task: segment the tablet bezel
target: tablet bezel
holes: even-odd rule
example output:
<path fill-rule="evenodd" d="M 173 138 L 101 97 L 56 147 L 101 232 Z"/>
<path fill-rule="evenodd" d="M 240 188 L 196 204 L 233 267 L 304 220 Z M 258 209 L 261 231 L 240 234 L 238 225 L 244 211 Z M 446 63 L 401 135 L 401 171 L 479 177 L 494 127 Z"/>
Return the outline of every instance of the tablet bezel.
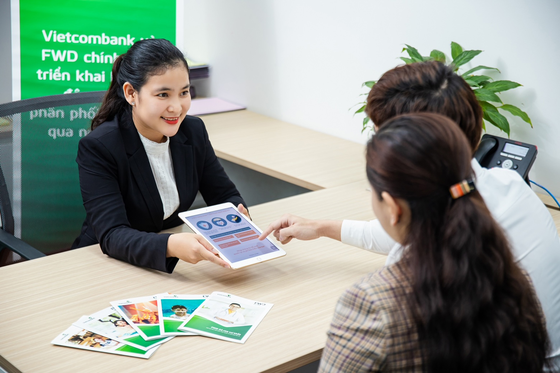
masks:
<path fill-rule="evenodd" d="M 187 218 L 217 211 L 223 210 L 229 208 L 233 208 L 245 222 L 255 229 L 254 230 L 260 234 L 262 234 L 261 229 L 256 226 L 253 222 L 237 209 L 237 207 L 230 202 L 220 204 L 201 208 L 198 209 L 185 211 L 178 214 L 182 221 L 194 232 L 200 235 L 217 251 L 219 256 L 230 265 L 232 269 L 237 269 L 285 256 L 286 252 L 276 243 L 274 243 L 267 238 L 265 240 L 276 247 L 279 251 L 263 254 L 258 256 L 235 262 L 231 262 L 226 256 L 222 254 L 221 250 L 209 241 L 197 227 L 189 222 Z"/>

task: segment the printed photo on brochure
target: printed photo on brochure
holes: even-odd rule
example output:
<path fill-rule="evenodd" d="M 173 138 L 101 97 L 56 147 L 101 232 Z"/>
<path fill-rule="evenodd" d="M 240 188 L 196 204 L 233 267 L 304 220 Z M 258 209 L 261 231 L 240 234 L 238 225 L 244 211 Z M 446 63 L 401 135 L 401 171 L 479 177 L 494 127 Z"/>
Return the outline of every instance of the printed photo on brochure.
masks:
<path fill-rule="evenodd" d="M 158 301 L 160 320 L 160 331 L 161 335 L 178 336 L 195 335 L 195 333 L 179 330 L 179 327 L 189 320 L 192 314 L 204 301 L 209 295 L 189 295 L 167 294 L 158 295 Z"/>
<path fill-rule="evenodd" d="M 55 338 L 51 343 L 55 345 L 108 353 L 127 356 L 143 358 L 147 359 L 156 351 L 158 347 L 156 347 L 146 351 L 124 344 L 88 330 L 73 325 Z"/>
<path fill-rule="evenodd" d="M 203 335 L 233 342 L 244 343 L 262 320 L 274 304 L 251 300 L 221 292 L 215 292 L 210 295 L 194 313 L 190 319 L 182 326 L 179 329 L 192 332 Z"/>
<path fill-rule="evenodd" d="M 166 342 L 172 338 L 167 337 L 148 341 L 142 338 L 136 330 L 111 306 L 94 314 L 80 318 L 74 325 L 108 337 L 115 340 L 143 350 L 147 350 L 161 344 Z"/>
<path fill-rule="evenodd" d="M 158 303 L 157 298 L 159 294 L 158 295 L 134 298 L 109 302 L 127 322 L 146 340 L 150 340 L 159 339 L 164 337 L 160 332 Z"/>

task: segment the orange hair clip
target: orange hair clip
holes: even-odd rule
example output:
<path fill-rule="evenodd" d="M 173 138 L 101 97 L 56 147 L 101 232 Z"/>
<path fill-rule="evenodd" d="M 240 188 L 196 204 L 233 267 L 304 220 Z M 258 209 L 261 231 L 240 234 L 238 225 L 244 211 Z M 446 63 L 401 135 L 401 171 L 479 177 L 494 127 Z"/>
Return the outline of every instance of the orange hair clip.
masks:
<path fill-rule="evenodd" d="M 477 189 L 476 188 L 474 182 L 474 180 L 470 179 L 472 180 L 465 180 L 450 187 L 449 191 L 453 199 L 457 199 Z"/>

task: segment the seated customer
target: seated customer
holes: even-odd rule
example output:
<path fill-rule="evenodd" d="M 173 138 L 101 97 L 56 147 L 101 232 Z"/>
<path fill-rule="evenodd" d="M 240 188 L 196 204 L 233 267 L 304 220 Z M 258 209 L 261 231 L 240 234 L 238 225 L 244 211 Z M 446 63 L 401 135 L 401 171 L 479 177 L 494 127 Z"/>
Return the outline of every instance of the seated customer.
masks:
<path fill-rule="evenodd" d="M 542 371 L 548 347 L 548 339 L 539 303 L 528 278 L 514 260 L 508 241 L 488 210 L 476 188 L 471 165 L 471 150 L 459 128 L 447 117 L 430 113 L 400 115 L 388 121 L 369 142 L 367 148 L 367 175 L 372 187 L 372 208 L 384 230 L 405 248 L 400 261 L 363 278 L 344 293 L 337 305 L 320 365 L 319 372 L 537 372 Z"/>
<path fill-rule="evenodd" d="M 560 279 L 560 239 L 550 214 L 540 200 L 517 172 L 500 168 L 483 169 L 474 158 L 471 162 L 477 182 L 477 187 L 493 217 L 504 230 L 512 248 L 515 259 L 528 273 L 532 280 L 547 320 L 547 328 L 552 346 L 550 360 L 560 368 Z M 468 84 L 450 68 L 438 62 L 428 62 L 400 66 L 385 73 L 372 88 L 368 97 L 366 111 L 378 129 L 383 127 L 387 120 L 399 114 L 415 112 L 433 112 L 443 114 L 454 120 L 466 136 L 473 154 L 479 143 L 482 130 L 482 112 L 474 94 Z M 328 221 L 308 220 L 287 214 L 273 224 L 264 232 L 263 237 L 272 232 L 280 242 L 289 242 L 292 238 L 303 239 L 312 239 L 322 236 L 340 240 L 345 243 L 388 255 L 387 264 L 397 263 L 402 253 L 402 247 L 384 232 L 378 220 L 368 222 L 348 221 Z M 416 159 L 413 167 L 422 163 L 423 159 Z"/>

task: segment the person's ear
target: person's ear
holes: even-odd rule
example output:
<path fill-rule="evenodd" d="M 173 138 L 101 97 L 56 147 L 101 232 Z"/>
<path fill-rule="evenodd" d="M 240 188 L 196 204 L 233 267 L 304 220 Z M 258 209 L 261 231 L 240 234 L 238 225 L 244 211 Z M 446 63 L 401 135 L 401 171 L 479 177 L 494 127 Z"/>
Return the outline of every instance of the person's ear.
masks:
<path fill-rule="evenodd" d="M 382 199 L 384 200 L 389 213 L 390 221 L 391 226 L 396 226 L 400 221 L 403 211 L 398 201 L 394 198 L 387 192 L 383 191 L 381 194 Z"/>
<path fill-rule="evenodd" d="M 137 95 L 136 91 L 133 86 L 129 82 L 125 82 L 123 85 L 123 93 L 125 97 L 125 98 L 130 105 L 134 106 L 136 101 Z"/>

